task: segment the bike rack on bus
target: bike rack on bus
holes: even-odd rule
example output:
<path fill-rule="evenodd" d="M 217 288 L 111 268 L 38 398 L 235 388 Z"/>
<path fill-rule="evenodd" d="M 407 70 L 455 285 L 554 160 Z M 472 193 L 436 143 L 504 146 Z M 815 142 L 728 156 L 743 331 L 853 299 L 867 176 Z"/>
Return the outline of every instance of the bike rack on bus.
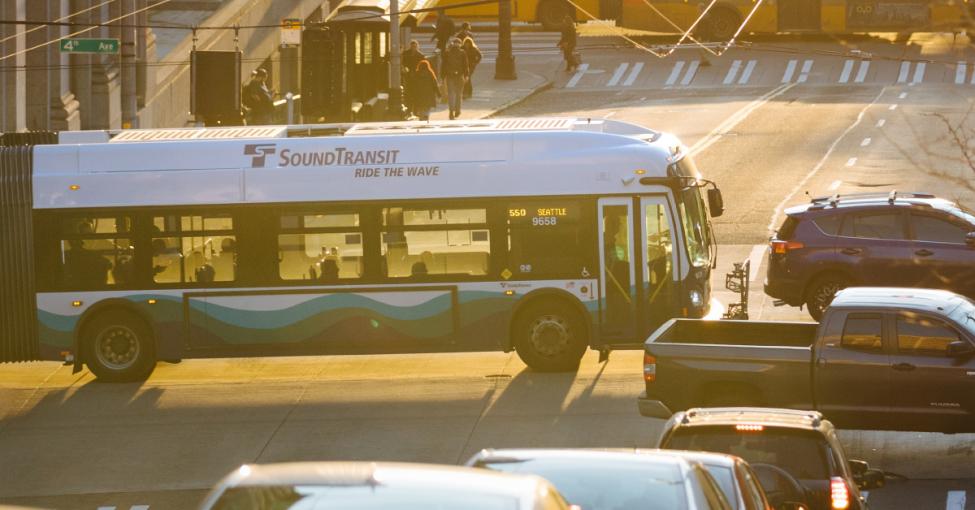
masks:
<path fill-rule="evenodd" d="M 748 299 L 750 267 L 750 259 L 743 262 L 736 262 L 732 271 L 726 274 L 726 280 L 725 285 L 726 289 L 739 294 L 739 302 L 728 304 L 727 310 L 722 317 L 723 319 L 748 320 Z"/>

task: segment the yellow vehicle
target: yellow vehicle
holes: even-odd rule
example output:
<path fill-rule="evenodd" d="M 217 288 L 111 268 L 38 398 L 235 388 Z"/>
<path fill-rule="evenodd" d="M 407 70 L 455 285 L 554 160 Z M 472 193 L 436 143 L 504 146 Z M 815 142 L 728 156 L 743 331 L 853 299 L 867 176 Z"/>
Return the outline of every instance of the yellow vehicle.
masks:
<path fill-rule="evenodd" d="M 572 16 L 578 21 L 586 21 L 591 18 L 584 13 L 579 11 L 571 4 L 565 0 L 511 0 L 513 21 L 532 22 L 541 23 L 546 30 L 557 30 L 566 15 Z M 446 11 L 455 20 L 498 19 L 498 3 L 493 3 L 453 8 Z M 571 0 L 574 4 L 600 19 L 615 19 L 620 5 L 619 0 Z M 435 5 L 447 8 L 455 4 L 468 3 L 472 0 L 441 0 Z"/>
<path fill-rule="evenodd" d="M 975 9 L 975 0 L 766 0 L 757 9 L 742 33 L 769 33 L 792 32 L 823 33 L 959 31 L 970 26 L 971 9 Z M 622 27 L 659 32 L 677 32 L 673 24 L 683 29 L 688 29 L 709 4 L 709 0 L 623 0 L 617 24 Z M 755 5 L 755 0 L 718 0 L 695 29 L 695 35 L 710 40 L 729 40 Z M 674 24 L 669 23 L 663 16 L 669 18 Z"/>

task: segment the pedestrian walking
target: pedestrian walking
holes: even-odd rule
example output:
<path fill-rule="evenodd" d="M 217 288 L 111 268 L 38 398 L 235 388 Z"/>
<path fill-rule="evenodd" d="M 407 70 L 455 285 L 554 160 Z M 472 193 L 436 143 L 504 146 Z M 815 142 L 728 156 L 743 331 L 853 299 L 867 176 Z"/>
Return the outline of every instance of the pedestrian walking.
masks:
<path fill-rule="evenodd" d="M 579 60 L 576 55 L 575 51 L 577 42 L 577 35 L 573 18 L 567 15 L 563 20 L 561 31 L 561 37 L 557 45 L 562 50 L 566 64 L 566 71 L 573 71 L 579 66 Z"/>
<path fill-rule="evenodd" d="M 414 112 L 415 96 L 414 89 L 415 75 L 419 62 L 426 59 L 425 55 L 420 51 L 419 42 L 411 39 L 409 48 L 402 53 L 401 61 L 402 65 L 402 77 L 404 104 L 410 113 Z"/>
<path fill-rule="evenodd" d="M 441 57 L 441 59 L 450 40 L 453 38 L 456 31 L 456 26 L 452 18 L 450 18 L 442 8 L 436 12 L 438 14 L 434 32 L 430 40 L 435 40 Z"/>
<path fill-rule="evenodd" d="M 246 121 L 248 125 L 258 125 L 271 124 L 274 110 L 272 93 L 267 87 L 266 83 L 268 76 L 267 71 L 263 68 L 258 68 L 251 73 L 251 78 L 248 84 L 244 87 L 242 95 L 242 102 L 246 110 Z"/>
<path fill-rule="evenodd" d="M 450 40 L 449 46 L 444 54 L 441 74 L 446 84 L 450 116 L 451 120 L 460 116 L 464 85 L 469 76 L 470 67 L 467 55 L 461 46 L 461 41 L 456 38 Z"/>
<path fill-rule="evenodd" d="M 414 114 L 421 120 L 429 120 L 429 111 L 434 108 L 440 95 L 437 77 L 429 61 L 425 59 L 419 61 L 414 71 L 414 80 L 413 84 L 415 109 Z"/>
<path fill-rule="evenodd" d="M 468 22 L 463 22 L 459 31 L 454 35 L 463 41 L 468 37 L 473 39 L 473 34 L 471 24 Z"/>
<path fill-rule="evenodd" d="M 468 63 L 469 67 L 468 74 L 469 79 L 465 81 L 463 97 L 466 98 L 471 98 L 473 94 L 472 80 L 476 66 L 479 64 L 482 58 L 482 53 L 476 45 L 471 37 L 462 38 L 462 47 L 468 59 Z"/>

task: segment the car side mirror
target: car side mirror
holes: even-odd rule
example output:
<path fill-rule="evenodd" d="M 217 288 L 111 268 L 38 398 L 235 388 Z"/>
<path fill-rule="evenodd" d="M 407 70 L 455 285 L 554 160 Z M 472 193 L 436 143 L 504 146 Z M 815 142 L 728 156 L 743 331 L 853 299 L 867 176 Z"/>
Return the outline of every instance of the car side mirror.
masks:
<path fill-rule="evenodd" d="M 882 488 L 885 486 L 885 474 L 883 471 L 875 469 L 868 469 L 859 477 L 854 476 L 854 479 L 858 487 L 862 490 L 872 490 Z"/>
<path fill-rule="evenodd" d="M 970 247 L 975 247 L 975 231 L 966 234 L 965 239 L 965 244 Z"/>
<path fill-rule="evenodd" d="M 718 217 L 722 215 L 724 211 L 723 202 L 723 198 L 720 189 L 714 188 L 707 189 L 708 204 L 711 217 Z M 975 237 L 972 238 L 972 243 L 975 243 Z M 974 231 L 973 233 L 968 235 L 975 235 Z"/>
<path fill-rule="evenodd" d="M 855 478 L 863 476 L 869 469 L 869 465 L 866 461 L 858 460 L 854 460 L 852 459 L 847 461 L 852 474 Z"/>
<path fill-rule="evenodd" d="M 975 354 L 975 347 L 973 347 L 971 343 L 961 340 L 955 341 L 948 344 L 946 353 L 948 357 L 963 357 Z"/>

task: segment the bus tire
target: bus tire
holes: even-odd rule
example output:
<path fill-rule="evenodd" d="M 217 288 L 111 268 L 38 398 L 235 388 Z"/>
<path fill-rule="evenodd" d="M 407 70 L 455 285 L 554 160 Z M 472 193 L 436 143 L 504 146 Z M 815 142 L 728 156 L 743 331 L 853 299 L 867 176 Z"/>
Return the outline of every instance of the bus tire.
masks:
<path fill-rule="evenodd" d="M 818 277 L 808 286 L 805 301 L 808 313 L 815 321 L 819 322 L 826 309 L 831 302 L 835 293 L 849 286 L 850 282 L 849 278 L 837 273 L 829 273 Z"/>
<path fill-rule="evenodd" d="M 730 40 L 740 26 L 741 19 L 738 13 L 733 9 L 726 7 L 714 7 L 701 21 L 695 35 L 704 40 L 725 42 Z"/>
<path fill-rule="evenodd" d="M 84 358 L 89 369 L 101 382 L 123 382 L 142 381 L 148 378 L 156 365 L 155 345 L 150 328 L 142 319 L 130 313 L 120 310 L 109 310 L 94 317 L 84 329 L 83 344 L 85 349 Z"/>
<path fill-rule="evenodd" d="M 541 372 L 577 371 L 581 358 L 588 346 L 588 335 L 584 319 L 568 305 L 552 301 L 543 301 L 528 305 L 515 319 L 513 327 L 513 341 L 515 349 L 521 359 L 533 370 Z"/>
<path fill-rule="evenodd" d="M 537 19 L 542 25 L 544 30 L 555 31 L 561 30 L 563 21 L 566 16 L 570 16 L 574 19 L 572 8 L 563 0 L 543 0 L 538 6 Z"/>

